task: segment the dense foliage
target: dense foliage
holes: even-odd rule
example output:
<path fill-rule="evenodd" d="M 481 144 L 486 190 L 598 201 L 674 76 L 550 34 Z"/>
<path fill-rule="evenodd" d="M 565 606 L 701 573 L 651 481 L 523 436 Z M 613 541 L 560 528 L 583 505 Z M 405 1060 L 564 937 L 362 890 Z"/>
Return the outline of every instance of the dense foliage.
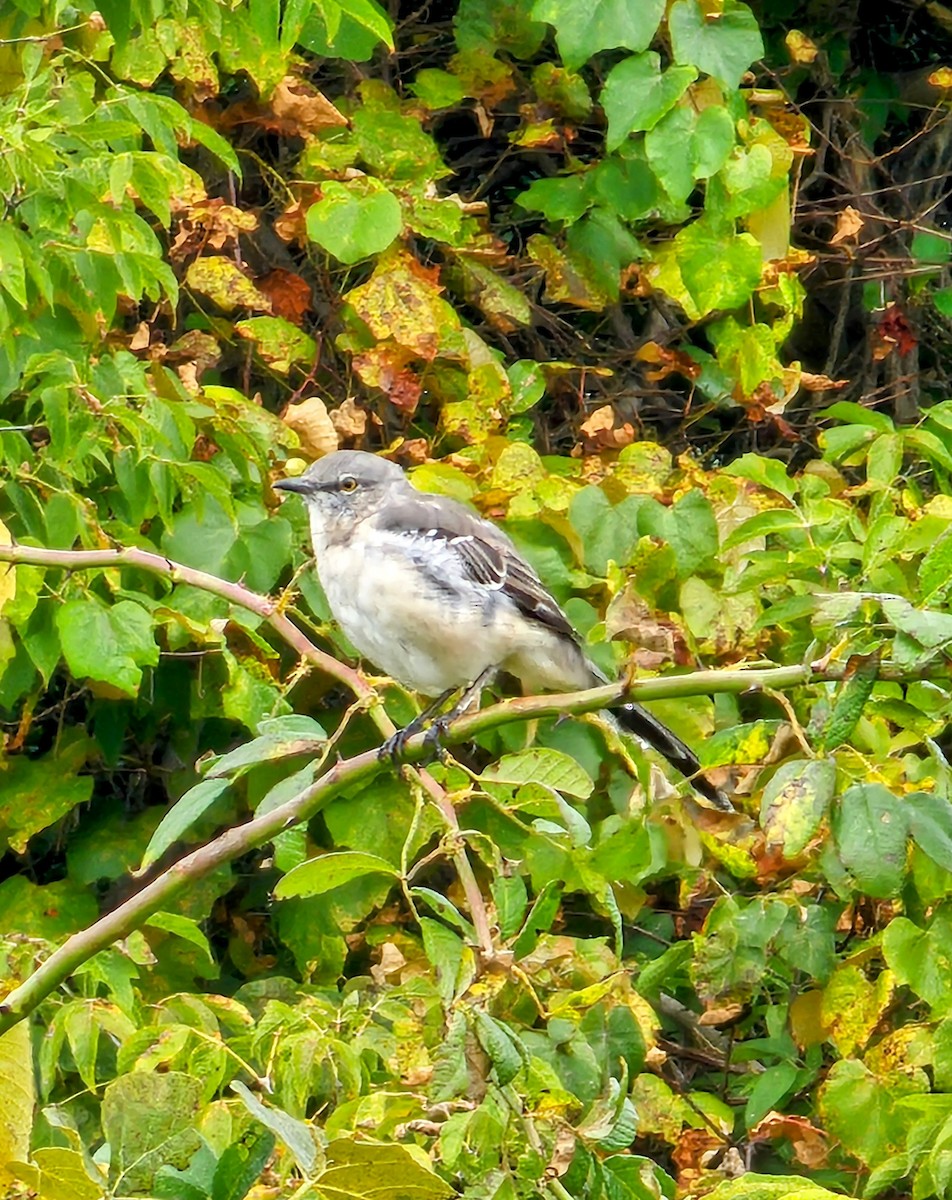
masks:
<path fill-rule="evenodd" d="M 0 12 L 0 790 L 2 960 L 0 1186 L 9 1195 L 237 1200 L 252 1195 L 658 1200 L 678 1195 L 947 1197 L 952 1191 L 952 791 L 948 746 L 952 483 L 946 151 L 952 22 L 941 4 L 749 5 L 735 0 L 474 0 L 385 10 L 372 0 L 11 0 Z M 413 696 L 357 673 L 310 569 L 304 509 L 270 484 L 340 445 L 388 452 L 425 488 L 462 498 L 507 527 L 607 671 L 630 678 L 732 793 L 738 815 L 717 814 L 577 699 L 575 719 L 554 721 L 543 703 L 502 703 L 454 727 L 451 760 L 399 772 L 373 749 L 415 712 Z"/>

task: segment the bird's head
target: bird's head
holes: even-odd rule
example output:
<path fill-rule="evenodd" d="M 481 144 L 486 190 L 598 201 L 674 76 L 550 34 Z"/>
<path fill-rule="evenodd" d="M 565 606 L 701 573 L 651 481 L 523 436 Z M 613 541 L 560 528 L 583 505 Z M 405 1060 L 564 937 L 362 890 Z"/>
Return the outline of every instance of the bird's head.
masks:
<path fill-rule="evenodd" d="M 334 523 L 340 520 L 357 521 L 381 507 L 391 489 L 406 482 L 405 472 L 396 464 L 365 451 L 345 450 L 332 453 L 314 463 L 302 475 L 275 481 L 275 489 L 299 494 L 307 506 L 313 522 Z"/>

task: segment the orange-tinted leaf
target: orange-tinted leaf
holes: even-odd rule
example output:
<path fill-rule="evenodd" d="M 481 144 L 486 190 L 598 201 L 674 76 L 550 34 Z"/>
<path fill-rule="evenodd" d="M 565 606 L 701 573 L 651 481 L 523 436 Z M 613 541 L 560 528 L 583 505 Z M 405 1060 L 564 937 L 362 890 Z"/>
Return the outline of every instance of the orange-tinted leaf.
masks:
<path fill-rule="evenodd" d="M 825 1166 L 829 1153 L 828 1137 L 825 1132 L 814 1125 L 805 1117 L 785 1115 L 772 1110 L 752 1129 L 749 1135 L 752 1141 L 773 1140 L 784 1140 L 789 1141 L 799 1162 L 811 1168 L 817 1169 Z"/>
<path fill-rule="evenodd" d="M 311 305 L 311 287 L 300 275 L 282 268 L 276 268 L 256 281 L 258 288 L 270 299 L 274 315 L 298 324 Z"/>

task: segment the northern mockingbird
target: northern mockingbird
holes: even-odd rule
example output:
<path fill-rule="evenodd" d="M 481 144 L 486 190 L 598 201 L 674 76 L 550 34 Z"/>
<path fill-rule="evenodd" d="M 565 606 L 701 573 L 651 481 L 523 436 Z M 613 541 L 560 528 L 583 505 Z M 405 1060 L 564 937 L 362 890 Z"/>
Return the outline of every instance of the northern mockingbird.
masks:
<path fill-rule="evenodd" d="M 278 480 L 274 487 L 301 495 L 307 507 L 318 575 L 333 615 L 350 641 L 372 664 L 407 687 L 430 698 L 486 682 L 497 670 L 516 676 L 529 691 L 585 689 L 606 682 L 606 677 L 589 659 L 561 608 L 503 531 L 454 499 L 416 491 L 398 465 L 363 451 L 337 451 L 315 462 L 299 477 Z M 676 735 L 641 706 L 629 703 L 612 710 L 621 724 L 652 746 L 717 808 L 731 808 L 725 796 L 701 773 L 697 757 Z"/>

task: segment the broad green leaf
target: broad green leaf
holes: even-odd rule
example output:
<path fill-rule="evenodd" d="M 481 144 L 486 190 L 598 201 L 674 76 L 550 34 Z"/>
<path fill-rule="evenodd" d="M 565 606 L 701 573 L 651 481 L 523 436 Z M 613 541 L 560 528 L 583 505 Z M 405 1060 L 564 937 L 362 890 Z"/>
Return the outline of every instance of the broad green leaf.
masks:
<path fill-rule="evenodd" d="M 931 610 L 916 609 L 910 602 L 899 596 L 886 596 L 881 599 L 882 611 L 888 622 L 898 631 L 908 636 L 928 649 L 939 649 L 952 642 L 952 615 Z"/>
<path fill-rule="evenodd" d="M 624 0 L 595 0 L 588 6 L 580 6 L 572 0 L 536 0 L 531 14 L 537 21 L 545 21 L 555 26 L 557 43 L 563 62 L 573 71 L 599 51 L 621 47 L 633 51 L 645 50 L 654 37 L 664 12 L 664 0 L 644 0 L 636 5 Z"/>
<path fill-rule="evenodd" d="M 770 459 L 754 454 L 746 453 L 725 468 L 726 475 L 743 478 L 779 493 L 789 500 L 793 500 L 798 486 L 796 481 L 792 479 L 783 463 L 775 459 Z"/>
<path fill-rule="evenodd" d="M 427 905 L 448 923 L 458 930 L 468 942 L 475 943 L 476 939 L 475 932 L 472 925 L 462 916 L 452 902 L 440 893 L 425 887 L 414 887 L 409 891 L 415 901 L 421 901 Z"/>
<path fill-rule="evenodd" d="M 317 755 L 327 741 L 326 736 L 320 726 L 309 718 L 296 715 L 260 722 L 258 728 L 265 730 L 264 734 L 226 754 L 212 759 L 203 773 L 207 779 L 217 779 L 227 777 L 239 777 L 255 766 L 267 762 L 273 762 L 306 754 Z"/>
<path fill-rule="evenodd" d="M 512 947 L 515 960 L 528 956 L 537 945 L 540 935 L 548 932 L 559 910 L 563 890 L 561 882 L 554 880 L 546 882 L 533 902 L 519 934 Z"/>
<path fill-rule="evenodd" d="M 378 1200 L 449 1200 L 456 1191 L 432 1170 L 427 1154 L 415 1144 L 398 1144 L 391 1142 L 356 1141 L 351 1138 L 340 1138 L 332 1141 L 326 1149 L 327 1165 L 312 1181 L 325 1200 L 350 1200 L 370 1193 Z"/>
<path fill-rule="evenodd" d="M 96 1179 L 91 1174 L 92 1165 L 77 1149 L 62 1147 L 49 1146 L 37 1148 L 30 1157 L 30 1162 L 10 1162 L 10 1172 L 44 1200 L 102 1200 L 106 1187 L 105 1177 L 101 1173 Z"/>
<path fill-rule="evenodd" d="M 399 880 L 399 873 L 390 863 L 376 855 L 354 851 L 341 851 L 326 854 L 311 860 L 293 869 L 279 881 L 274 890 L 275 897 L 279 899 L 297 896 L 305 897 L 319 895 L 366 875 L 382 874 Z"/>
<path fill-rule="evenodd" d="M 542 747 L 536 747 L 518 753 L 504 756 L 485 770 L 480 778 L 490 783 L 516 784 L 536 783 L 580 799 L 586 799 L 591 793 L 594 785 L 591 778 L 576 761 L 560 751 Z"/>
<path fill-rule="evenodd" d="M 662 71 L 659 55 L 654 52 L 646 52 L 623 60 L 608 73 L 601 97 L 607 120 L 606 149 L 611 151 L 619 147 L 632 132 L 651 130 L 674 105 L 697 76 L 696 70 L 688 66 L 674 67 Z"/>
<path fill-rule="evenodd" d="M 100 912 L 93 892 L 66 879 L 39 886 L 20 875 L 9 877 L 0 884 L 0 928 L 15 930 L 21 935 L 38 938 L 54 943 L 94 922 Z"/>
<path fill-rule="evenodd" d="M 750 65 L 764 54 L 763 40 L 755 17 L 747 5 L 731 0 L 727 0 L 715 16 L 708 14 L 697 0 L 677 0 L 670 8 L 668 22 L 675 62 L 690 64 L 721 81 L 729 88 L 735 88 Z"/>
<path fill-rule="evenodd" d="M 25 853 L 30 837 L 51 826 L 91 798 L 95 780 L 88 774 L 80 775 L 93 751 L 86 739 L 66 736 L 57 751 L 34 758 L 19 756 L 0 759 L 0 838 L 19 855 Z"/>
<path fill-rule="evenodd" d="M 151 1193 L 156 1171 L 165 1164 L 183 1170 L 202 1143 L 195 1125 L 199 1110 L 202 1088 L 200 1080 L 180 1072 L 157 1073 L 134 1072 L 114 1079 L 104 1090 L 102 1105 L 102 1126 L 111 1150 L 111 1168 L 121 1194 Z"/>
<path fill-rule="evenodd" d="M 25 308 L 27 304 L 26 279 L 26 272 L 24 260 L 24 250 L 18 232 L 11 222 L 0 223 L 0 286 L 20 307 Z"/>
<path fill-rule="evenodd" d="M 859 889 L 874 897 L 885 898 L 898 894 L 905 876 L 908 832 L 908 818 L 901 800 L 881 783 L 855 784 L 844 793 L 834 811 L 833 828 L 840 860 L 854 878 Z"/>
<path fill-rule="evenodd" d="M 495 876 L 492 883 L 492 892 L 496 910 L 496 917 L 501 937 L 507 939 L 515 935 L 518 931 L 525 917 L 528 904 L 527 890 L 523 877 L 518 874 Z"/>
<path fill-rule="evenodd" d="M 350 264 L 386 250 L 400 233 L 403 221 L 399 203 L 392 193 L 375 179 L 365 178 L 358 186 L 329 181 L 322 186 L 322 198 L 308 209 L 306 219 L 308 236 L 342 262 Z"/>
<path fill-rule="evenodd" d="M 159 651 L 154 639 L 152 618 L 146 609 L 132 601 L 121 600 L 109 607 L 91 595 L 85 599 L 69 600 L 58 609 L 55 618 L 64 657 L 73 676 L 78 679 L 87 678 L 110 685 L 123 694 L 136 696 L 142 679 L 142 666 L 153 666 L 158 662 Z"/>
<path fill-rule="evenodd" d="M 725 552 L 756 538 L 763 538 L 770 534 L 793 529 L 802 530 L 804 526 L 804 519 L 801 513 L 790 509 L 771 509 L 746 519 L 725 538 L 722 548 Z"/>
<path fill-rule="evenodd" d="M 952 1011 L 952 959 L 949 948 L 952 943 L 952 910 L 947 902 L 937 909 L 924 929 L 905 916 L 897 916 L 890 921 L 883 934 L 883 952 L 887 963 L 899 982 L 909 987 L 939 1015 L 948 1016 Z"/>
<path fill-rule="evenodd" d="M 947 871 L 952 871 L 952 805 L 945 797 L 929 792 L 914 792 L 903 797 L 903 804 L 907 811 L 910 831 L 913 840 L 926 855 Z"/>

